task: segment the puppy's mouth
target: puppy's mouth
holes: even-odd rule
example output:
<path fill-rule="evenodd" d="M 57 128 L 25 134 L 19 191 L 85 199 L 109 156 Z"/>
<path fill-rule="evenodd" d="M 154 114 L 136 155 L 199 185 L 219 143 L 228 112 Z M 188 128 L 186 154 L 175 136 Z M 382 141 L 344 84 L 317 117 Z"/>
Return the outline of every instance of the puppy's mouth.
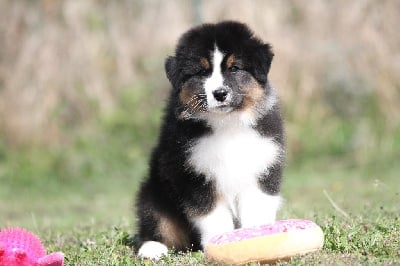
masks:
<path fill-rule="evenodd" d="M 208 110 L 209 112 L 214 113 L 228 113 L 232 111 L 233 111 L 234 108 L 228 104 L 220 104 L 220 105 L 212 107 L 209 107 Z"/>

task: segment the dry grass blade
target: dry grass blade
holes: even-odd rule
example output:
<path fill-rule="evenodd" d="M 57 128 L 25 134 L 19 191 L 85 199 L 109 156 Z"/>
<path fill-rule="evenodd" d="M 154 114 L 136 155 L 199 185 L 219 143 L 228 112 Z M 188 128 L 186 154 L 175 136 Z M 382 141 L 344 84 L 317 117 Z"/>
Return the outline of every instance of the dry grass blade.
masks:
<path fill-rule="evenodd" d="M 323 190 L 323 192 L 325 196 L 333 207 L 337 211 L 342 215 L 347 218 L 350 218 L 350 216 L 336 204 L 333 200 L 329 195 L 326 190 Z"/>

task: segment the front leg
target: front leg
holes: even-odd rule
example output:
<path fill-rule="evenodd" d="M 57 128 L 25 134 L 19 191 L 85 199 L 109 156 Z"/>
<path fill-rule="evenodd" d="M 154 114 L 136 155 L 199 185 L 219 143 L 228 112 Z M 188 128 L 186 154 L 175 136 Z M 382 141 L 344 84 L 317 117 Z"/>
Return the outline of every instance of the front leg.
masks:
<path fill-rule="evenodd" d="M 200 216 L 194 218 L 193 221 L 195 225 L 198 229 L 200 233 L 201 237 L 201 244 L 204 249 L 205 246 L 213 236 L 226 232 L 234 230 L 234 224 L 232 215 L 231 211 L 225 202 L 219 201 L 212 210 L 208 213 L 204 215 Z"/>
<path fill-rule="evenodd" d="M 218 197 L 217 194 L 215 184 L 213 181 L 206 181 L 205 175 L 193 175 L 193 172 L 191 177 L 186 179 L 187 183 L 186 187 L 182 188 L 182 196 L 184 197 L 183 204 L 184 211 L 188 219 L 195 229 L 196 233 L 201 238 L 196 241 L 203 249 L 213 236 L 221 233 L 230 231 L 234 229 L 234 225 L 232 213 L 227 203 Z"/>
<path fill-rule="evenodd" d="M 239 210 L 241 227 L 248 227 L 265 224 L 272 223 L 276 220 L 276 214 L 281 204 L 281 197 L 278 195 L 270 195 L 262 191 L 256 187 L 248 188 L 241 193 L 239 197 L 239 205 L 238 203 Z"/>
<path fill-rule="evenodd" d="M 275 221 L 277 212 L 281 204 L 282 200 L 278 193 L 279 193 L 281 180 L 282 168 L 280 164 L 276 164 L 262 174 L 254 186 L 244 189 L 239 196 L 238 204 L 241 226 L 246 227 L 271 223 Z"/>

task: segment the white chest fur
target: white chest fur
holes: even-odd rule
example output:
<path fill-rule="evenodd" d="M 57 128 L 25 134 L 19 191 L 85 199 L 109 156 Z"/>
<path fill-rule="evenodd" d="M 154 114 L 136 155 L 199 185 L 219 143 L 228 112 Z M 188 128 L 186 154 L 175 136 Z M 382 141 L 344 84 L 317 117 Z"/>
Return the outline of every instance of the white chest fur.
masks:
<path fill-rule="evenodd" d="M 215 180 L 219 194 L 224 198 L 231 207 L 233 207 L 236 196 L 245 189 L 258 188 L 257 180 L 260 174 L 267 170 L 275 162 L 279 159 L 280 150 L 279 145 L 274 142 L 271 138 L 263 137 L 251 127 L 240 123 L 222 123 L 216 127 L 212 134 L 199 139 L 192 147 L 189 162 L 192 167 L 198 172 L 206 175 L 206 179 Z"/>

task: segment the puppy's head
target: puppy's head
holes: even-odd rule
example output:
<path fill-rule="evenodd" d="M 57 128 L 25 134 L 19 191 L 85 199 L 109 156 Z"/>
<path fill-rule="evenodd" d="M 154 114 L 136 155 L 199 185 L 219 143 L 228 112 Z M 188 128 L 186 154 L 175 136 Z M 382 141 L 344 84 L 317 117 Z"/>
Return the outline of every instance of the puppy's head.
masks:
<path fill-rule="evenodd" d="M 194 28 L 183 35 L 176 48 L 175 55 L 167 59 L 165 64 L 167 76 L 174 87 L 173 93 L 177 100 L 177 116 L 182 119 L 198 118 L 206 118 L 210 114 L 228 114 L 234 112 L 242 112 L 252 110 L 262 107 L 268 93 L 269 86 L 267 77 L 273 56 L 270 45 L 263 43 L 260 39 L 256 38 L 246 25 L 235 22 L 224 22 L 216 24 L 207 24 Z"/>

